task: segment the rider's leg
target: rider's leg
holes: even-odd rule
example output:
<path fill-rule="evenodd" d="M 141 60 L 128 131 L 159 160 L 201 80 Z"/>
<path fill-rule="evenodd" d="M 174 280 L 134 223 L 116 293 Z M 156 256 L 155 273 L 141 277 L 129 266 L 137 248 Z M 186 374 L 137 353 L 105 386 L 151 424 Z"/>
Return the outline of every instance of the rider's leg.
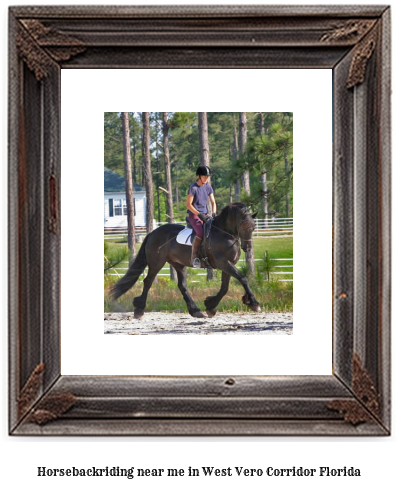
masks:
<path fill-rule="evenodd" d="M 200 261 L 198 257 L 198 253 L 199 249 L 203 236 L 203 223 L 197 215 L 189 214 L 189 221 L 196 233 L 196 236 L 193 243 L 192 247 L 191 266 L 195 268 L 200 268 Z"/>
<path fill-rule="evenodd" d="M 193 242 L 192 247 L 191 262 L 191 266 L 194 268 L 200 268 L 201 264 L 200 265 L 200 260 L 198 257 L 198 252 L 202 239 L 197 236 L 196 236 Z"/>

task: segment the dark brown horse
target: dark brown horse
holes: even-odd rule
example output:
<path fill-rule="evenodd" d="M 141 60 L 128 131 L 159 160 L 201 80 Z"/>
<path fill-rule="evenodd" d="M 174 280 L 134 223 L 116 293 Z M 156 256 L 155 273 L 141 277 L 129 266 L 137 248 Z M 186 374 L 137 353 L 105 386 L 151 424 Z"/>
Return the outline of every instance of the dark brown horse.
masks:
<path fill-rule="evenodd" d="M 222 271 L 222 282 L 220 290 L 216 295 L 207 297 L 205 301 L 206 311 L 209 317 L 216 315 L 216 308 L 220 301 L 227 292 L 231 275 L 240 281 L 245 290 L 245 294 L 242 299 L 253 311 L 260 312 L 260 306 L 249 286 L 247 278 L 234 267 L 240 256 L 240 246 L 245 252 L 251 245 L 251 239 L 255 224 L 254 219 L 257 214 L 251 214 L 243 203 L 231 203 L 223 209 L 211 224 L 210 236 L 204 241 L 201 250 L 204 246 L 206 250 L 202 252 L 202 257 L 206 256 L 211 266 Z M 142 294 L 133 300 L 135 318 L 141 318 L 144 314 L 148 292 L 157 274 L 167 262 L 175 268 L 178 276 L 178 286 L 187 305 L 189 313 L 194 317 L 205 317 L 191 297 L 187 289 L 187 267 L 190 266 L 191 250 L 190 246 L 179 244 L 175 238 L 184 227 L 176 224 L 165 224 L 147 235 L 135 260 L 126 273 L 112 288 L 112 295 L 115 300 L 130 289 L 135 283 L 148 264 L 148 273 L 144 281 L 144 286 Z"/>

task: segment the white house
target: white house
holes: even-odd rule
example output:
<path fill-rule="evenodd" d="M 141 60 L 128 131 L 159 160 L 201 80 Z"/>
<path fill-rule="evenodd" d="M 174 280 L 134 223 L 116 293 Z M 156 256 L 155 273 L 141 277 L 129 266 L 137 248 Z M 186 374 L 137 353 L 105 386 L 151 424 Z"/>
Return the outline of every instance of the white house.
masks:
<path fill-rule="evenodd" d="M 127 228 L 127 207 L 125 187 L 125 178 L 118 174 L 113 172 L 104 167 L 104 228 Z M 144 188 L 134 183 L 134 195 L 135 227 L 146 227 L 146 194 Z"/>

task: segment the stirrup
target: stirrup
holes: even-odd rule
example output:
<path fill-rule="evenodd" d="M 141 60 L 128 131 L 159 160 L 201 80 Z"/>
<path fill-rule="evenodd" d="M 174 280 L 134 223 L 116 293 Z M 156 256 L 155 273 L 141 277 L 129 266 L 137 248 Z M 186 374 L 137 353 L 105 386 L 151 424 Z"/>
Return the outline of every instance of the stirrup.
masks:
<path fill-rule="evenodd" d="M 192 268 L 200 268 L 201 266 L 201 262 L 199 258 L 198 257 L 194 258 L 194 259 L 192 263 Z"/>

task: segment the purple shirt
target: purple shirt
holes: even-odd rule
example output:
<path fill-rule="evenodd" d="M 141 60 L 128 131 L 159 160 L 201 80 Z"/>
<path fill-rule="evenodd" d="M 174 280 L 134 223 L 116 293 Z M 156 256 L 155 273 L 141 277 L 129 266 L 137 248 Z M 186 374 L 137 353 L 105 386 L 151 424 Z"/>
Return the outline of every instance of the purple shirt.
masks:
<path fill-rule="evenodd" d="M 207 214 L 207 204 L 208 196 L 214 192 L 214 191 L 211 185 L 207 183 L 200 187 L 195 181 L 190 187 L 188 191 L 188 195 L 192 195 L 193 197 L 192 206 L 201 213 Z M 191 211 L 187 210 L 187 212 L 191 214 Z"/>

